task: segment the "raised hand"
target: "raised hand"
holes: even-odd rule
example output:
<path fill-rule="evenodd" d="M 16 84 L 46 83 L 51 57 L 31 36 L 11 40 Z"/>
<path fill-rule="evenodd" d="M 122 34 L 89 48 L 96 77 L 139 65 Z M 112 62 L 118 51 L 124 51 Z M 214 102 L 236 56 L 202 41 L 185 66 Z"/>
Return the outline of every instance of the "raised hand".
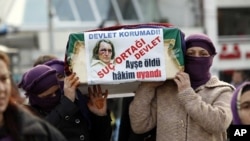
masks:
<path fill-rule="evenodd" d="M 88 108 L 89 106 L 90 111 L 97 115 L 102 116 L 106 115 L 107 113 L 107 102 L 108 90 L 105 90 L 105 92 L 102 92 L 101 87 L 100 85 L 94 85 L 93 87 L 93 91 L 90 87 L 88 87 L 89 99 L 90 97 L 88 104 Z"/>

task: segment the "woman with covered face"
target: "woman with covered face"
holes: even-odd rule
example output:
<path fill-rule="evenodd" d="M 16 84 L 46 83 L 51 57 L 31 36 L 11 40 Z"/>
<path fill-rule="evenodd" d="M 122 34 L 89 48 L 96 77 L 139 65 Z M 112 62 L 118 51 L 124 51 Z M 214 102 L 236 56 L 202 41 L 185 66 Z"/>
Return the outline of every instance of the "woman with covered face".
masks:
<path fill-rule="evenodd" d="M 37 115 L 45 119 L 61 131 L 68 141 L 78 141 L 82 140 L 89 141 L 109 141 L 111 137 L 111 133 L 112 131 L 110 122 L 111 122 L 110 116 L 107 109 L 107 99 L 108 91 L 102 92 L 101 87 L 94 85 L 92 90 L 90 86 L 88 90 L 88 95 L 84 95 L 77 89 L 79 85 L 79 79 L 75 72 L 64 78 L 64 82 L 63 91 L 60 87 L 60 81 L 57 76 L 57 71 L 51 67 L 45 64 L 41 64 L 43 65 L 38 65 L 30 69 L 23 74 L 22 80 L 19 84 L 19 87 L 25 90 L 25 94 L 29 100 L 29 105 L 26 106 Z"/>
<path fill-rule="evenodd" d="M 131 126 L 135 133 L 144 133 L 156 127 L 156 141 L 167 141 L 171 140 L 178 141 L 190 140 L 205 141 L 212 140 L 221 141 L 225 141 L 227 137 L 227 133 L 226 131 L 230 124 L 232 119 L 230 104 L 231 99 L 234 88 L 233 86 L 225 82 L 221 81 L 215 76 L 211 76 L 210 68 L 212 65 L 214 56 L 216 55 L 216 50 L 210 38 L 204 34 L 192 34 L 185 39 L 186 46 L 182 48 L 185 55 L 185 71 L 178 72 L 173 80 L 167 80 L 163 82 L 142 82 L 136 91 L 135 96 L 129 107 L 129 111 Z"/>

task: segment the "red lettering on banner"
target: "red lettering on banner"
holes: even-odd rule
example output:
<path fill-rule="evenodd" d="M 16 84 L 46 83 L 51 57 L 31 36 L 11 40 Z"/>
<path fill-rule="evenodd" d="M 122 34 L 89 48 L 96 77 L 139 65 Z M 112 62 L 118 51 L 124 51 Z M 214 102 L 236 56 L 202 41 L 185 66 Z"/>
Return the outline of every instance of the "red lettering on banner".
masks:
<path fill-rule="evenodd" d="M 145 45 L 145 42 L 143 38 L 139 39 L 141 40 L 136 40 L 134 45 L 132 45 L 117 57 L 115 58 L 115 62 L 118 64 L 120 64 L 130 56 L 134 53 L 140 48 L 144 45 Z"/>
<path fill-rule="evenodd" d="M 109 73 L 111 69 L 112 70 L 115 70 L 115 66 L 114 65 L 110 63 L 111 64 L 109 64 L 103 68 L 102 69 L 101 71 L 98 71 L 97 76 L 98 74 L 99 78 L 103 78 L 104 76 L 105 75 Z"/>
<path fill-rule="evenodd" d="M 160 41 L 160 36 L 158 36 L 150 42 L 152 43 L 150 44 L 148 44 L 137 53 L 134 55 L 137 60 L 138 58 L 138 60 L 148 52 L 156 46 L 158 45 L 159 42 L 160 44 L 161 39 Z"/>
<path fill-rule="evenodd" d="M 147 53 L 161 42 L 160 37 L 161 36 L 157 36 L 157 37 L 153 39 L 150 43 L 151 44 L 146 44 L 146 43 L 143 38 L 136 40 L 134 45 L 132 45 L 123 52 L 117 57 L 115 59 L 116 64 L 120 64 L 124 61 L 130 56 L 133 54 L 134 54 L 135 58 L 138 59 L 139 59 Z M 97 73 L 97 75 L 100 77 L 98 78 L 102 78 L 107 74 L 111 72 L 111 70 L 114 70 L 114 66 L 113 65 L 111 66 L 107 66 Z M 135 53 L 136 52 L 138 53 Z"/>
<path fill-rule="evenodd" d="M 136 77 L 140 79 L 151 78 L 161 77 L 161 71 L 157 69 L 156 70 L 148 71 L 140 71 L 136 73 Z"/>

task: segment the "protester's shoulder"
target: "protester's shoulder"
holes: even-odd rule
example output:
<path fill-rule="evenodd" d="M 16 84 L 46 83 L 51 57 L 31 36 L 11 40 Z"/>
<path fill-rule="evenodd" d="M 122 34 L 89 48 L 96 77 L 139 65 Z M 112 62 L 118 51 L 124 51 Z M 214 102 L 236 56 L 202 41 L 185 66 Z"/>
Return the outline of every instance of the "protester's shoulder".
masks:
<path fill-rule="evenodd" d="M 27 111 L 36 116 L 41 117 L 42 117 L 41 113 L 39 113 L 38 109 L 35 109 L 37 108 L 30 106 L 32 105 L 24 104 L 23 103 L 22 108 L 24 108 L 25 112 L 27 109 Z"/>
<path fill-rule="evenodd" d="M 234 91 L 235 89 L 235 87 L 229 83 L 221 80 L 216 76 L 212 76 L 210 80 L 206 83 L 206 87 L 211 88 L 222 88 L 230 91 Z"/>
<path fill-rule="evenodd" d="M 29 111 L 23 107 L 19 106 L 17 112 L 17 118 L 19 119 L 20 129 L 24 135 L 26 134 L 36 136 L 44 136 L 48 137 L 53 135 L 54 137 L 58 139 L 62 139 L 62 141 L 66 140 L 65 139 L 61 133 L 54 127 L 51 125 L 46 121 L 37 116 L 34 115 Z"/>
<path fill-rule="evenodd" d="M 22 106 L 23 107 L 19 106 L 17 110 L 17 114 L 18 114 L 17 116 L 19 120 L 20 118 L 19 122 L 20 121 L 22 126 L 26 126 L 25 127 L 27 130 L 29 126 L 32 126 L 33 128 L 36 127 L 39 129 L 43 129 L 40 126 L 41 122 L 43 122 L 43 120 L 42 120 L 37 116 L 36 116 L 30 111 L 26 108 Z"/>
<path fill-rule="evenodd" d="M 45 134 L 43 127 L 41 124 L 41 122 L 39 118 L 34 115 L 29 111 L 26 108 L 19 106 L 17 110 L 17 112 L 15 116 L 16 116 L 17 120 L 18 124 L 19 122 L 20 127 L 19 127 L 22 132 L 23 132 L 23 134 L 33 133 L 34 134 L 38 134 L 39 131 L 41 135 L 42 134 Z"/>

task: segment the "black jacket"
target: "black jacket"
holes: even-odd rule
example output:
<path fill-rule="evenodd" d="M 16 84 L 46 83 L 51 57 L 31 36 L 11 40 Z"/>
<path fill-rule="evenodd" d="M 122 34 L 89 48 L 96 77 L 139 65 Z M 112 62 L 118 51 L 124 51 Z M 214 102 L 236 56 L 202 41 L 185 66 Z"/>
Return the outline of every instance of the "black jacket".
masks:
<path fill-rule="evenodd" d="M 12 119 L 16 119 L 13 122 L 17 127 L 19 135 L 18 136 L 19 141 L 67 141 L 63 135 L 54 127 L 45 121 L 41 119 L 22 109 L 17 109 L 17 111 L 13 111 L 13 116 L 16 116 Z"/>
<path fill-rule="evenodd" d="M 111 119 L 109 114 L 106 116 L 96 116 L 86 109 L 85 113 L 85 117 L 79 108 L 78 104 L 71 101 L 66 97 L 63 95 L 61 99 L 59 104 L 48 114 L 47 115 L 41 111 L 39 111 L 40 115 L 42 113 L 46 120 L 56 127 L 56 128 L 60 130 L 63 135 L 69 140 L 67 141 L 82 141 L 80 140 L 89 141 L 110 141 L 112 131 L 111 124 Z M 85 102 L 85 106 L 87 106 L 86 104 Z M 36 110 L 38 111 L 37 107 Z"/>

